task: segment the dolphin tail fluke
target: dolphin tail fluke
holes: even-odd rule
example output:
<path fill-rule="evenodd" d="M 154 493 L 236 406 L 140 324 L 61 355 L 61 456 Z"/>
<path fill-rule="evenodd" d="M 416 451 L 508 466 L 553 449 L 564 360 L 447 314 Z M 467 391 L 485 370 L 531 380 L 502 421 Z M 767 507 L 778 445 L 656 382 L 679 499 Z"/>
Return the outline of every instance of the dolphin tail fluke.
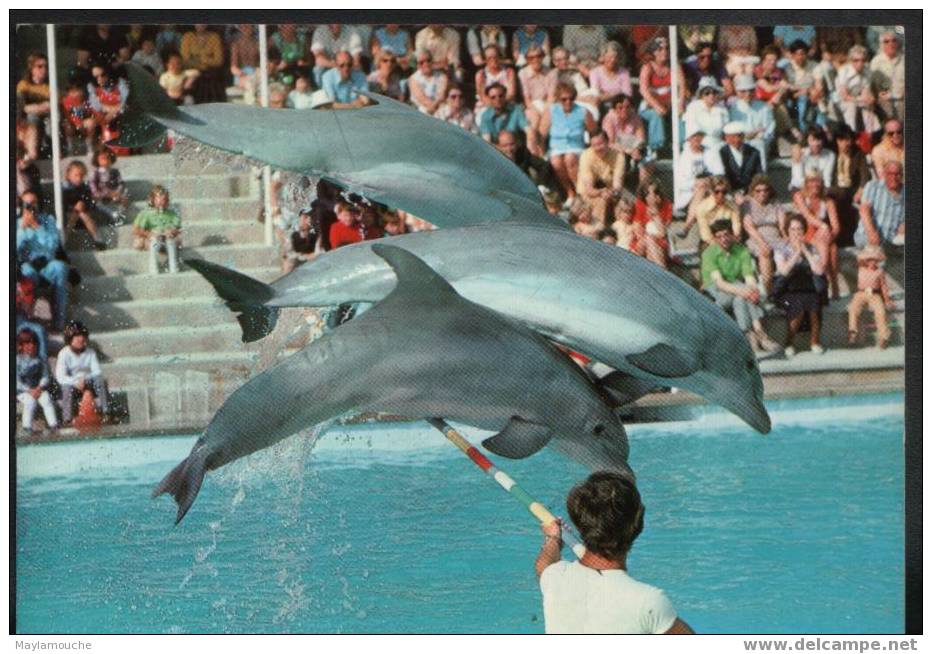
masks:
<path fill-rule="evenodd" d="M 155 488 L 152 493 L 152 499 L 168 492 L 172 495 L 178 505 L 178 509 L 175 524 L 179 523 L 187 513 L 194 501 L 201 487 L 206 470 L 207 455 L 200 449 L 196 449 L 190 455 L 173 469 Z"/>
<path fill-rule="evenodd" d="M 184 261 L 187 265 L 203 276 L 213 287 L 217 293 L 227 304 L 230 309 L 239 313 L 237 317 L 243 332 L 242 342 L 253 342 L 266 336 L 275 328 L 279 309 L 265 306 L 264 303 L 273 298 L 276 293 L 272 287 L 253 278 L 215 263 L 197 259 Z"/>
<path fill-rule="evenodd" d="M 178 119 L 184 116 L 162 89 L 153 75 L 140 66 L 128 62 L 125 66 L 129 80 L 129 94 L 120 123 L 121 128 L 119 137 L 111 141 L 113 145 L 132 148 L 145 146 L 155 142 L 162 138 L 166 128 L 157 121 L 159 117 Z"/>

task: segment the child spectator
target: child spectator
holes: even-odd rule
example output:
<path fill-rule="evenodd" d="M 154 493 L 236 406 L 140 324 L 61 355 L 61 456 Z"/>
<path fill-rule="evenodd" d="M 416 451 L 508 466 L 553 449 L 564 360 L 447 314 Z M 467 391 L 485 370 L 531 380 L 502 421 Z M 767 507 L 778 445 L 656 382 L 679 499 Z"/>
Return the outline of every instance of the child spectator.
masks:
<path fill-rule="evenodd" d="M 404 101 L 404 90 L 402 86 L 402 80 L 401 73 L 396 64 L 396 57 L 391 51 L 385 50 L 375 60 L 377 64 L 367 78 L 370 90 L 393 98 L 400 101 Z"/>
<path fill-rule="evenodd" d="M 164 69 L 164 64 L 156 49 L 154 37 L 146 36 L 142 38 L 140 49 L 133 54 L 131 61 L 148 69 L 151 73 L 157 77 L 163 73 Z"/>
<path fill-rule="evenodd" d="M 23 328 L 17 333 L 16 380 L 17 399 L 23 404 L 22 424 L 23 430 L 28 434 L 33 430 L 33 418 L 37 404 L 42 408 L 48 428 L 54 430 L 58 425 L 55 409 L 48 391 L 49 379 L 47 360 L 38 355 L 38 341 L 36 336 L 31 330 Z"/>
<path fill-rule="evenodd" d="M 93 151 L 95 137 L 97 125 L 91 106 L 87 99 L 83 86 L 77 81 L 72 81 L 68 83 L 66 95 L 62 100 L 63 118 L 62 124 L 66 142 L 66 151 L 70 153 L 76 153 L 75 138 L 83 134 L 87 153 Z"/>
<path fill-rule="evenodd" d="M 88 85 L 88 100 L 101 131 L 101 140 L 105 142 L 118 136 L 118 119 L 123 113 L 129 92 L 129 88 L 127 80 L 123 78 L 115 78 L 107 67 L 101 64 L 94 64 L 90 70 L 96 82 Z"/>
<path fill-rule="evenodd" d="M 56 364 L 55 376 L 62 392 L 62 421 L 65 426 L 71 425 L 74 414 L 74 396 L 75 390 L 81 395 L 90 392 L 94 395 L 99 413 L 103 416 L 107 416 L 109 409 L 109 401 L 108 394 L 96 353 L 93 349 L 89 348 L 89 332 L 83 324 L 77 321 L 73 321 L 66 326 L 63 334 L 65 346 L 59 351 Z"/>
<path fill-rule="evenodd" d="M 385 26 L 375 29 L 372 36 L 371 52 L 373 61 L 378 60 L 383 53 L 390 53 L 395 56 L 401 69 L 406 70 L 410 69 L 410 55 L 412 48 L 410 35 L 406 30 L 400 29 L 400 24 L 386 24 Z"/>
<path fill-rule="evenodd" d="M 95 207 L 90 187 L 86 181 L 87 169 L 84 163 L 77 161 L 71 161 L 66 168 L 65 179 L 62 184 L 62 198 L 67 218 L 67 225 L 71 230 L 79 220 L 91 236 L 93 240 L 95 248 L 101 250 L 106 249 L 106 244 L 100 239 L 95 221 L 91 213 Z"/>
<path fill-rule="evenodd" d="M 331 247 L 335 249 L 341 246 L 359 242 L 363 240 L 363 236 L 360 224 L 357 219 L 358 215 L 358 209 L 346 201 L 338 201 L 334 208 L 337 220 L 330 227 L 329 239 Z"/>
<path fill-rule="evenodd" d="M 669 247 L 666 235 L 666 230 L 672 220 L 672 203 L 662 196 L 659 184 L 654 181 L 647 181 L 639 187 L 635 204 L 634 217 L 635 228 L 630 247 L 632 251 L 664 268 L 668 265 L 668 251 Z"/>
<path fill-rule="evenodd" d="M 621 202 L 617 205 L 615 213 L 615 220 L 611 227 L 616 236 L 616 242 L 617 246 L 627 250 L 632 250 L 631 246 L 634 235 L 633 212 L 632 206 L 628 203 Z"/>
<path fill-rule="evenodd" d="M 129 197 L 120 173 L 113 165 L 117 159 L 113 151 L 103 146 L 94 155 L 95 166 L 89 178 L 89 184 L 93 200 L 97 203 L 97 208 L 107 214 L 115 221 L 122 222 L 129 202 Z"/>
<path fill-rule="evenodd" d="M 283 271 L 287 273 L 306 262 L 310 261 L 316 257 L 316 248 L 319 241 L 319 234 L 312 224 L 312 208 L 304 208 L 299 213 L 299 220 L 297 228 L 291 233 L 286 243 L 285 254 L 283 258 Z"/>
<path fill-rule="evenodd" d="M 887 347 L 890 337 L 890 332 L 885 312 L 896 308 L 890 297 L 885 272 L 881 265 L 885 259 L 885 255 L 881 247 L 868 245 L 857 255 L 858 269 L 858 288 L 848 305 L 848 343 L 853 346 L 857 344 L 859 336 L 859 318 L 866 305 L 870 308 L 874 315 L 877 331 L 877 348 L 882 349 Z"/>
<path fill-rule="evenodd" d="M 158 274 L 158 252 L 164 248 L 168 256 L 169 272 L 178 273 L 177 253 L 180 242 L 181 221 L 177 212 L 169 207 L 169 192 L 160 185 L 154 185 L 150 191 L 148 198 L 148 207 L 142 210 L 134 220 L 134 247 L 142 251 L 148 246 L 150 255 L 149 262 L 149 274 Z"/>
<path fill-rule="evenodd" d="M 167 70 L 159 77 L 159 84 L 176 105 L 188 105 L 193 104 L 193 87 L 200 74 L 196 69 L 183 70 L 181 57 L 177 53 L 169 55 L 167 62 Z"/>
<path fill-rule="evenodd" d="M 39 323 L 34 321 L 35 289 L 35 284 L 34 280 L 22 274 L 22 265 L 17 261 L 15 300 L 16 321 L 15 326 L 17 332 L 23 329 L 28 329 L 34 333 L 37 339 L 39 356 L 43 359 L 47 359 L 48 353 L 48 338 L 45 330 Z"/>
<path fill-rule="evenodd" d="M 383 237 L 385 233 L 382 227 L 378 208 L 369 204 L 363 208 L 360 215 L 360 228 L 363 236 L 363 240 L 373 240 Z"/>
<path fill-rule="evenodd" d="M 286 107 L 296 109 L 309 109 L 314 108 L 314 94 L 311 88 L 309 74 L 304 72 L 297 74 L 295 82 L 295 88 L 288 93 L 286 103 Z"/>

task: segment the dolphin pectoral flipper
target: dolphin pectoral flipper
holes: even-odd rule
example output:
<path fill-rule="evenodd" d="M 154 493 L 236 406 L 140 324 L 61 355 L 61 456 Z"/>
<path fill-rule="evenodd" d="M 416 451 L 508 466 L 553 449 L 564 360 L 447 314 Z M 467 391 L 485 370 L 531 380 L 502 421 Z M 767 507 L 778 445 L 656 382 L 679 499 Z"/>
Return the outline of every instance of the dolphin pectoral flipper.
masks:
<path fill-rule="evenodd" d="M 656 376 L 666 378 L 679 378 L 688 376 L 699 370 L 700 366 L 694 357 L 673 346 L 663 343 L 659 343 L 640 353 L 626 355 L 626 360 L 638 368 Z"/>
<path fill-rule="evenodd" d="M 494 454 L 508 458 L 517 459 L 525 458 L 535 453 L 544 447 L 552 437 L 552 432 L 547 426 L 513 416 L 502 431 L 495 435 L 486 439 L 481 443 L 484 447 Z"/>
<path fill-rule="evenodd" d="M 634 402 L 641 397 L 659 388 L 655 382 L 636 378 L 619 371 L 614 371 L 596 380 L 597 384 L 610 394 L 613 399 L 617 402 L 617 406 L 623 406 Z"/>
<path fill-rule="evenodd" d="M 206 470 L 207 458 L 207 453 L 204 448 L 196 447 L 191 454 L 175 467 L 153 490 L 151 497 L 154 498 L 165 493 L 171 494 L 178 505 L 178 509 L 175 524 L 181 521 L 193 503 L 201 487 Z"/>
<path fill-rule="evenodd" d="M 273 330 L 277 321 L 278 309 L 263 305 L 276 294 L 272 287 L 246 275 L 212 262 L 201 260 L 189 259 L 184 262 L 204 277 L 213 287 L 217 293 L 227 304 L 230 309 L 241 314 L 236 317 L 243 331 L 242 342 L 253 342 L 266 336 Z"/>

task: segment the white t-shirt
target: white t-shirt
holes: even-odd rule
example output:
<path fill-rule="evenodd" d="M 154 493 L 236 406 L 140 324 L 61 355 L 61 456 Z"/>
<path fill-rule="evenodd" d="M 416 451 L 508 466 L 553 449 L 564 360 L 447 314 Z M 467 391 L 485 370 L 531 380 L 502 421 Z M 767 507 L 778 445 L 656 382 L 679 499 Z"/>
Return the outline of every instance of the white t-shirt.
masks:
<path fill-rule="evenodd" d="M 677 616 L 672 603 L 661 589 L 635 580 L 622 570 L 597 570 L 583 566 L 578 562 L 561 561 L 546 567 L 540 579 L 543 600 L 546 634 L 663 634 L 671 628 Z"/>

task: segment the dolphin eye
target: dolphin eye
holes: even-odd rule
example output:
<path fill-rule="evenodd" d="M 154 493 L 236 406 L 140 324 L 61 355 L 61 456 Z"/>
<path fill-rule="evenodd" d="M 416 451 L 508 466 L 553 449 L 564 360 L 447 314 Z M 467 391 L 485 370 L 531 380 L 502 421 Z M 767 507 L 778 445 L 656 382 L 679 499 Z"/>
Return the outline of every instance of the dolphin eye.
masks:
<path fill-rule="evenodd" d="M 601 435 L 605 430 L 605 426 L 601 423 L 596 425 L 593 429 L 593 433 L 596 435 Z"/>

